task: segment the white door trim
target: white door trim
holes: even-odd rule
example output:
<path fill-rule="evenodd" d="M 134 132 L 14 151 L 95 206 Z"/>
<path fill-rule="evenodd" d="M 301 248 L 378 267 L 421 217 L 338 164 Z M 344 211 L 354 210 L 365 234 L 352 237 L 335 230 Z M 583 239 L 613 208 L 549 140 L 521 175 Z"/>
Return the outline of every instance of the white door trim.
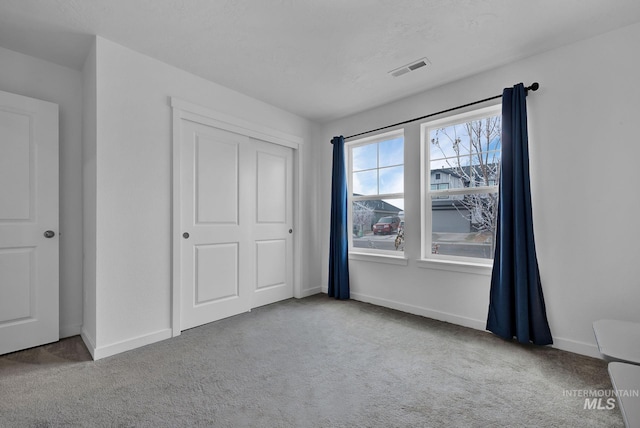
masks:
<path fill-rule="evenodd" d="M 172 336 L 180 336 L 181 328 L 180 322 L 181 308 L 181 283 L 180 236 L 181 232 L 180 153 L 181 121 L 187 120 L 290 148 L 294 149 L 293 190 L 294 258 L 293 262 L 294 278 L 293 291 L 295 299 L 302 297 L 301 270 L 301 253 L 304 228 L 301 216 L 302 208 L 301 198 L 302 180 L 303 138 L 289 134 L 255 123 L 206 108 L 174 97 L 170 97 L 170 103 L 172 110 L 172 123 L 173 127 L 172 140 L 173 161 L 172 166 L 172 287 L 171 320 Z"/>

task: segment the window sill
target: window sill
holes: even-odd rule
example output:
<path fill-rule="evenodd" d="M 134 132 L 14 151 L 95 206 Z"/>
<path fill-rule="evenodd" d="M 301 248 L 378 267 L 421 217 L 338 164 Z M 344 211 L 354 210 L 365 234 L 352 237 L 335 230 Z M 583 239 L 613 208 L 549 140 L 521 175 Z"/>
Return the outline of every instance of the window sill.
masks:
<path fill-rule="evenodd" d="M 383 254 L 366 253 L 356 252 L 349 252 L 349 260 L 353 260 L 364 261 L 389 264 L 407 266 L 408 264 L 408 259 L 404 256 L 399 256 Z"/>
<path fill-rule="evenodd" d="M 447 260 L 425 259 L 418 259 L 416 262 L 418 267 L 422 268 L 444 270 L 448 271 L 466 273 L 490 276 L 492 272 L 492 264 L 488 264 L 478 263 Z"/>

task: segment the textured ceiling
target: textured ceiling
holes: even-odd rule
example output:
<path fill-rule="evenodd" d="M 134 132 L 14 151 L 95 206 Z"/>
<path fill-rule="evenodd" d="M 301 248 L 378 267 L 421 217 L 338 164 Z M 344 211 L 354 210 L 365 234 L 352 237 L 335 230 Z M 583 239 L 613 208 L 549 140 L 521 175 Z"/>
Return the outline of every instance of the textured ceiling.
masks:
<path fill-rule="evenodd" d="M 321 122 L 350 114 L 556 47 L 640 21 L 640 0 L 411 0 L 0 0 L 0 46 L 80 70 L 95 34 L 291 112 Z M 387 72 L 426 56 L 432 65 L 397 78 L 391 77 Z"/>

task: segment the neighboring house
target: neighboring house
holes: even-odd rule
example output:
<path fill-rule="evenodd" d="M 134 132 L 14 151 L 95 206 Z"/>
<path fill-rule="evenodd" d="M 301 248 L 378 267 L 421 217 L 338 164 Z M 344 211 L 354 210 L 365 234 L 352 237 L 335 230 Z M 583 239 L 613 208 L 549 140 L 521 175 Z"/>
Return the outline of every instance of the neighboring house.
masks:
<path fill-rule="evenodd" d="M 464 196 L 458 195 L 445 195 L 436 197 L 432 201 L 432 232 L 456 232 L 461 233 L 473 231 L 471 222 L 468 220 L 469 216 L 469 211 L 460 203 Z M 452 169 L 446 169 L 432 170 L 431 174 L 430 183 L 431 190 L 446 190 L 454 188 L 468 187 L 461 176 Z"/>
<path fill-rule="evenodd" d="M 432 228 L 433 232 L 450 232 L 465 233 L 478 231 L 474 226 L 474 219 L 479 213 L 470 214 L 468 207 L 463 204 L 464 195 L 444 195 L 433 198 L 432 205 Z M 439 190 L 474 187 L 483 183 L 480 179 L 475 180 L 473 187 L 470 179 L 471 175 L 469 166 L 459 168 L 444 168 L 431 171 L 430 186 L 432 191 Z M 490 176 L 488 185 L 496 185 L 496 176 Z"/>

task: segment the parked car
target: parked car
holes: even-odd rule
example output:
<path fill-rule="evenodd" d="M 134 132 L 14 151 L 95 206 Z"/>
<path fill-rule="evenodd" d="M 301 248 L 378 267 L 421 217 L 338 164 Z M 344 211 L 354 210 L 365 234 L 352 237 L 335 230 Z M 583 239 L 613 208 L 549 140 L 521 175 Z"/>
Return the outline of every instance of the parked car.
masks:
<path fill-rule="evenodd" d="M 373 231 L 374 235 L 381 234 L 389 234 L 393 233 L 397 231 L 400 225 L 400 218 L 396 216 L 387 216 L 379 219 L 378 222 L 373 225 Z"/>

